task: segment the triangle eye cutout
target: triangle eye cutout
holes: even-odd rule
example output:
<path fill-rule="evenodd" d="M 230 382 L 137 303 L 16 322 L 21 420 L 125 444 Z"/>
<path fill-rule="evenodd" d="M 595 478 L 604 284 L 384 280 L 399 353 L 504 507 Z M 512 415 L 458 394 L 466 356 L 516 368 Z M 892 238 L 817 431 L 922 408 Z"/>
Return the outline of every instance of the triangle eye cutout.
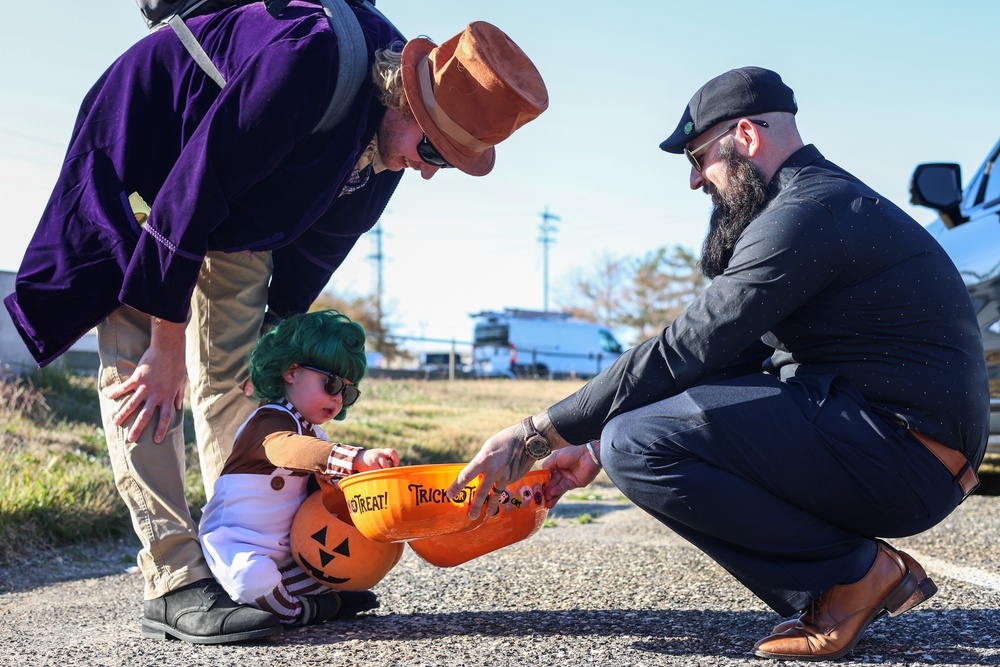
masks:
<path fill-rule="evenodd" d="M 323 550 L 319 550 L 319 553 L 322 567 L 325 568 L 335 557 L 334 555 L 327 552 Z"/>
<path fill-rule="evenodd" d="M 345 538 L 338 546 L 333 549 L 333 552 L 341 555 L 346 557 L 350 556 L 349 546 L 348 542 L 348 538 Z"/>
<path fill-rule="evenodd" d="M 323 528 L 312 535 L 311 536 L 312 539 L 318 542 L 325 547 L 327 536 L 327 528 L 325 525 Z"/>

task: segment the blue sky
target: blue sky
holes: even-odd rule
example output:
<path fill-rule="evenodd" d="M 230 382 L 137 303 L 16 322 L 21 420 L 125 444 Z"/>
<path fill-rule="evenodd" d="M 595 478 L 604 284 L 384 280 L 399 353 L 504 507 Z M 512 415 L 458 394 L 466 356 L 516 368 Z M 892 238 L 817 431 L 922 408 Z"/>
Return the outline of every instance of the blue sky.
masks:
<path fill-rule="evenodd" d="M 660 152 L 656 145 L 671 132 L 691 94 L 706 80 L 734 66 L 757 65 L 777 70 L 796 93 L 802 138 L 926 224 L 935 218 L 930 210 L 909 206 L 908 180 L 916 163 L 959 162 L 967 181 L 1000 133 L 995 29 L 1000 22 L 1000 3 L 907 1 L 812 3 L 786 1 L 691 3 L 657 0 L 616 3 L 587 0 L 378 0 L 377 5 L 406 35 L 445 40 L 473 20 L 488 20 L 505 30 L 535 62 L 549 87 L 550 109 L 498 147 L 497 168 L 483 179 L 445 171 L 426 183 L 413 173 L 405 177 L 382 219 L 384 300 L 393 314 L 397 333 L 469 342 L 474 311 L 506 307 L 541 308 L 543 301 L 543 255 L 539 227 L 545 207 L 561 218 L 549 249 L 549 306 L 558 305 L 570 277 L 607 256 L 638 256 L 660 246 L 700 247 L 709 209 L 707 196 L 689 190 L 685 158 Z M 5 241 L 0 247 L 0 269 L 16 270 L 54 182 L 78 106 L 90 85 L 119 53 L 146 34 L 137 9 L 129 0 L 92 0 L 88 3 L 11 3 L 0 28 L 0 184 L 0 215 Z M 369 293 L 375 285 L 374 235 L 366 235 L 331 282 L 331 291 Z"/>

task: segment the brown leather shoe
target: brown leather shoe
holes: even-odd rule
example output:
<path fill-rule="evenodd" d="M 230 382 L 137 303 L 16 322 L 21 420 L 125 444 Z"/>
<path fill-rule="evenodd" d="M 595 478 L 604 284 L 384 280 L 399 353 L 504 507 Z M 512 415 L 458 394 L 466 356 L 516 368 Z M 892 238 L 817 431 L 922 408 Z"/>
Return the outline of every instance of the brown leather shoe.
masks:
<path fill-rule="evenodd" d="M 778 624 L 772 629 L 771 634 L 772 636 L 781 634 L 799 625 L 800 621 L 800 617 L 794 617 L 796 618 L 787 619 Z"/>
<path fill-rule="evenodd" d="M 927 576 L 923 567 L 911 556 L 904 551 L 895 549 L 879 539 L 879 543 L 894 551 L 902 560 L 907 569 L 917 581 L 917 588 L 906 602 L 896 610 L 888 612 L 890 616 L 897 616 L 909 610 L 933 596 L 938 590 L 937 585 Z M 799 624 L 800 618 L 796 617 L 781 622 L 772 629 L 771 635 L 777 635 L 787 631 Z M 887 612 L 883 611 L 879 616 L 880 617 Z"/>
<path fill-rule="evenodd" d="M 907 611 L 930 598 L 938 591 L 938 586 L 927 576 L 923 567 L 911 556 L 903 551 L 894 549 L 885 542 L 878 540 L 879 544 L 884 546 L 898 554 L 909 571 L 917 581 L 917 588 L 911 595 L 904 604 L 897 609 L 888 612 L 890 616 L 895 617 Z"/>
<path fill-rule="evenodd" d="M 755 644 L 755 655 L 766 658 L 789 659 L 812 661 L 837 659 L 849 653 L 857 644 L 866 628 L 884 611 L 895 614 L 907 604 L 911 596 L 918 588 L 916 577 L 910 572 L 900 556 L 888 545 L 880 543 L 874 564 L 864 578 L 853 584 L 835 586 L 823 594 L 803 613 L 794 626 L 782 633 L 771 635 Z"/>

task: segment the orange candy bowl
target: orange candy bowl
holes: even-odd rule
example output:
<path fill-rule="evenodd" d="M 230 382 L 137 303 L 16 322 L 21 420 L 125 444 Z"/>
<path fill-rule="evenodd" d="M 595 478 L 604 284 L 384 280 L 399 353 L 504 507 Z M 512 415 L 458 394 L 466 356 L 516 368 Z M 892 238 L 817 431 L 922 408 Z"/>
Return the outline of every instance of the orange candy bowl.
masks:
<path fill-rule="evenodd" d="M 343 477 L 338 483 L 346 499 L 354 525 L 368 539 L 380 542 L 401 542 L 473 529 L 485 520 L 484 514 L 475 520 L 470 520 L 467 515 L 480 480 L 473 479 L 453 501 L 444 494 L 466 464 L 430 464 L 374 470 Z"/>
<path fill-rule="evenodd" d="M 501 499 L 499 513 L 473 529 L 465 532 L 446 534 L 425 539 L 413 540 L 409 542 L 411 549 L 430 564 L 441 567 L 451 567 L 528 538 L 540 529 L 544 523 L 548 510 L 544 503 L 544 487 L 549 481 L 551 474 L 550 470 L 535 470 L 507 487 Z"/>

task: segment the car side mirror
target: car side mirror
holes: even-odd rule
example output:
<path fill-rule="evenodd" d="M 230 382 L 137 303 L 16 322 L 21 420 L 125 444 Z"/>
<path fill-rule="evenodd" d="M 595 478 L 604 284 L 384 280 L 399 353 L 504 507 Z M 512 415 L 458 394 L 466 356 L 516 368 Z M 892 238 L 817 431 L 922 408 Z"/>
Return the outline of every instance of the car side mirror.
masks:
<path fill-rule="evenodd" d="M 962 198 L 960 165 L 953 163 L 929 163 L 918 165 L 913 174 L 910 184 L 911 203 L 937 210 L 943 223 L 947 228 L 952 228 L 968 220 L 961 215 L 960 206 Z"/>

